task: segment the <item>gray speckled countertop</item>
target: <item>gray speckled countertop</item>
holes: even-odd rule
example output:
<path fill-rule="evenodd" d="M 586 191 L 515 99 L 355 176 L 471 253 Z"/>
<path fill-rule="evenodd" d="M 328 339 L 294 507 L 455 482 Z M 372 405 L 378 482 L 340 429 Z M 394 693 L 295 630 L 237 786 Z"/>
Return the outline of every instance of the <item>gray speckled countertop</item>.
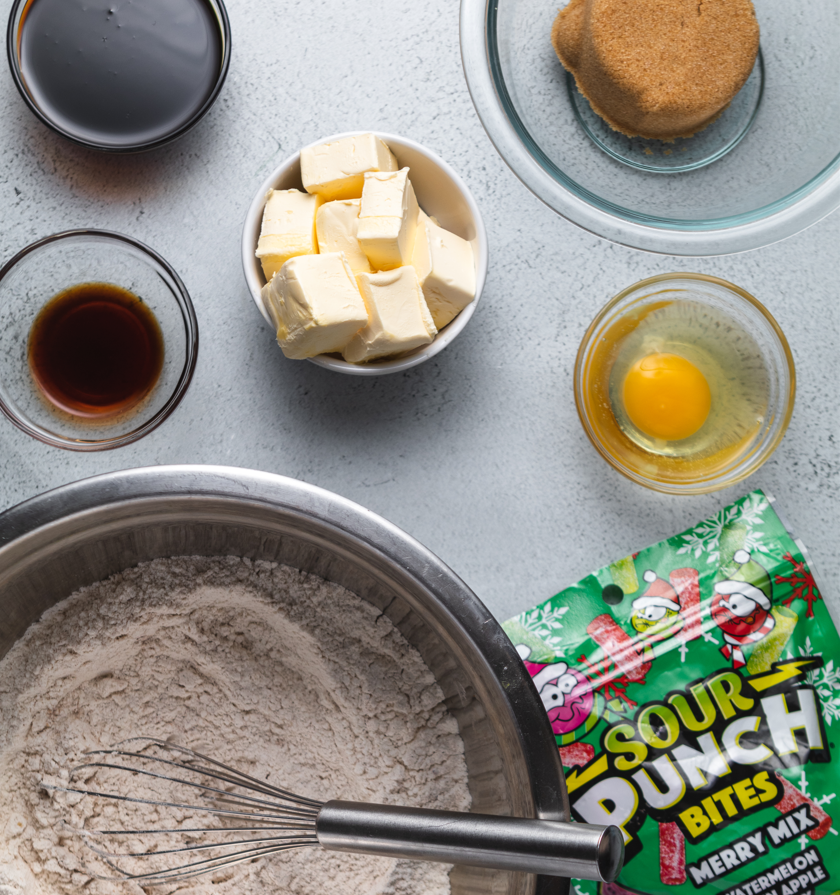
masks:
<path fill-rule="evenodd" d="M 141 156 L 109 157 L 79 148 L 46 130 L 25 107 L 5 66 L 0 78 L 0 257 L 3 261 L 37 237 L 74 227 L 103 227 L 131 234 L 162 252 L 180 273 L 196 305 L 202 339 L 198 367 L 191 389 L 173 417 L 144 441 L 117 451 L 84 456 L 42 446 L 0 419 L 0 509 L 67 482 L 102 472 L 149 464 L 206 463 L 251 467 L 302 479 L 357 501 L 405 529 L 445 560 L 503 620 L 605 563 L 684 529 L 755 486 L 771 491 L 810 551 L 826 588 L 840 576 L 840 408 L 840 282 L 837 275 L 840 213 L 781 244 L 739 256 L 716 259 L 678 259 L 648 255 L 610 244 L 556 217 L 520 184 L 491 146 L 474 111 L 460 70 L 457 0 L 337 3 L 325 0 L 250 3 L 228 0 L 234 44 L 230 74 L 218 104 L 194 131 L 170 147 Z M 490 239 L 490 274 L 481 303 L 467 330 L 441 356 L 404 374 L 370 379 L 342 376 L 282 356 L 248 295 L 240 266 L 239 241 L 243 217 L 258 183 L 288 154 L 321 136 L 359 128 L 403 134 L 435 149 L 461 173 L 482 208 Z M 572 369 L 577 345 L 589 321 L 610 296 L 640 278 L 673 270 L 695 270 L 731 279 L 763 301 L 787 334 L 798 368 L 798 396 L 791 427 L 776 455 L 745 484 L 708 496 L 681 499 L 652 493 L 623 479 L 596 455 L 579 426 L 572 395 Z"/>

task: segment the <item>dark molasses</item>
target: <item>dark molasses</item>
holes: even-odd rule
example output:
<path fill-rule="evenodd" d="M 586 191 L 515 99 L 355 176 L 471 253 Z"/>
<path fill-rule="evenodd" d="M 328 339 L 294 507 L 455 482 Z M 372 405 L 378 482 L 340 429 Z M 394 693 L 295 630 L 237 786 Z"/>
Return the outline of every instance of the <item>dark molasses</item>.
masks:
<path fill-rule="evenodd" d="M 22 16 L 18 36 L 18 49 L 23 81 L 34 102 L 48 118 L 71 137 L 108 148 L 135 147 L 165 139 L 190 122 L 210 97 L 220 77 L 224 52 L 222 26 L 209 0 L 29 0 Z"/>
<path fill-rule="evenodd" d="M 56 295 L 39 313 L 30 332 L 28 350 L 30 368 L 35 381 L 50 402 L 67 413 L 86 418 L 106 418 L 127 411 L 149 394 L 160 376 L 164 355 L 163 337 L 157 319 L 145 303 L 133 293 L 111 284 L 94 282 L 77 285 Z"/>

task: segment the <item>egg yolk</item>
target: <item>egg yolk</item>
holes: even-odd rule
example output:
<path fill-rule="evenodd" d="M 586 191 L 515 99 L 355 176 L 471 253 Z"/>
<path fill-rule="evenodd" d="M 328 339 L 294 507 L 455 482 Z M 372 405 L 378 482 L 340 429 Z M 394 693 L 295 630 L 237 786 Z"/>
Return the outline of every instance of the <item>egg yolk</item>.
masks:
<path fill-rule="evenodd" d="M 636 427 L 650 437 L 670 441 L 677 441 L 690 437 L 704 425 L 711 408 L 711 393 L 706 378 L 696 366 L 681 356 L 668 353 L 655 353 L 638 360 L 627 374 L 623 384 L 623 402 L 627 415 Z"/>

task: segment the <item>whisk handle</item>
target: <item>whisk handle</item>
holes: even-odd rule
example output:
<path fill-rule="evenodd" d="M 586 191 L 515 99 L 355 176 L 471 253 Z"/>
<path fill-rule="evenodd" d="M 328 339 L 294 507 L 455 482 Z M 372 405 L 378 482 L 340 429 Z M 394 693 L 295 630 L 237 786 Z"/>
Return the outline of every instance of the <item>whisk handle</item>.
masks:
<path fill-rule="evenodd" d="M 623 864 L 624 840 L 620 828 L 545 820 L 418 809 L 333 800 L 324 804 L 316 820 L 317 839 L 322 847 L 332 850 L 545 874 L 556 876 L 609 882 L 616 878 Z"/>

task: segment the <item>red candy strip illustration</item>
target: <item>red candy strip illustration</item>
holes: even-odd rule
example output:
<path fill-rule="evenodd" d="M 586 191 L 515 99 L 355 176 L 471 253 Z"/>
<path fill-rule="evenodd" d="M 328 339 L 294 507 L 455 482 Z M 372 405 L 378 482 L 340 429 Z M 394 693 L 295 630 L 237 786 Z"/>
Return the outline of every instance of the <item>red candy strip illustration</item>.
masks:
<path fill-rule="evenodd" d="M 565 768 L 583 767 L 594 758 L 595 752 L 594 746 L 590 744 L 581 742 L 575 742 L 566 746 L 559 747 L 559 752 L 562 764 Z"/>
<path fill-rule="evenodd" d="M 610 615 L 602 614 L 593 619 L 586 628 L 587 632 L 591 637 L 604 651 L 608 658 L 614 662 L 618 671 L 625 676 L 629 682 L 643 683 L 652 663 L 642 661 L 642 649 L 616 622 Z"/>
<path fill-rule="evenodd" d="M 686 870 L 685 839 L 677 824 L 673 822 L 659 823 L 659 849 L 660 879 L 666 885 L 681 885 L 687 881 Z"/>
<path fill-rule="evenodd" d="M 681 640 L 686 641 L 694 640 L 700 637 L 702 633 L 701 614 L 701 604 L 699 580 L 699 575 L 696 569 L 690 568 L 683 568 L 672 571 L 669 576 L 670 583 L 680 597 L 681 613 L 685 619 L 684 627 L 678 636 Z"/>
<path fill-rule="evenodd" d="M 817 827 L 807 832 L 806 835 L 813 840 L 818 840 L 824 837 L 832 826 L 832 818 L 825 812 L 823 808 L 789 782 L 785 777 L 777 773 L 777 777 L 784 789 L 784 794 L 782 798 L 774 807 L 782 813 L 786 813 L 806 803 L 812 818 L 818 823 Z"/>

